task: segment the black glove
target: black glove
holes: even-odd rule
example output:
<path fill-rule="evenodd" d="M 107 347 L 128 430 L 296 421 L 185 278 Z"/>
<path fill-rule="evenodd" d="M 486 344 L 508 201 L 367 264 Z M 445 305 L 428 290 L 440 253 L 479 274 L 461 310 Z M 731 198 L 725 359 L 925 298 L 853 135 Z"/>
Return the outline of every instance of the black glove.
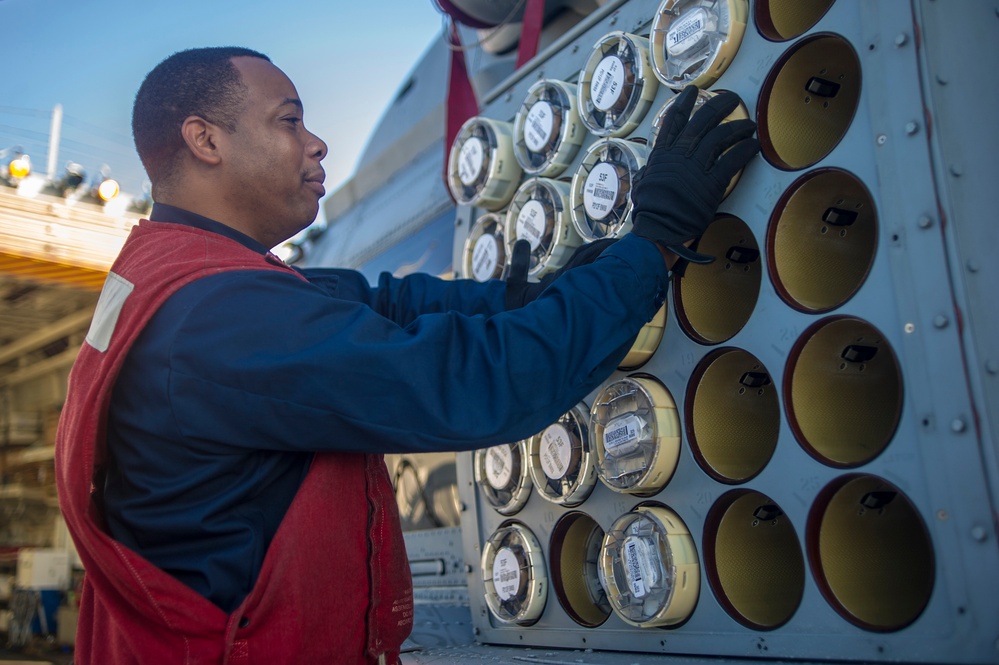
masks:
<path fill-rule="evenodd" d="M 633 233 L 657 242 L 685 260 L 696 263 L 710 263 L 715 258 L 699 254 L 683 246 L 683 242 L 700 236 L 712 221 L 730 180 L 760 150 L 759 142 L 752 137 L 757 124 L 747 119 L 720 124 L 739 105 L 739 96 L 730 92 L 723 92 L 710 99 L 690 118 L 697 94 L 697 87 L 687 86 L 679 95 L 666 115 L 654 146 L 631 191 L 633 206 Z"/>
<path fill-rule="evenodd" d="M 511 265 L 506 281 L 507 285 L 505 299 L 507 310 L 515 309 L 535 300 L 552 282 L 567 271 L 575 267 L 592 263 L 603 251 L 618 239 L 604 238 L 586 244 L 576 248 L 566 264 L 553 273 L 549 273 L 542 277 L 539 282 L 528 282 L 528 276 L 530 261 L 530 242 L 522 239 L 515 243 L 511 256 Z"/>

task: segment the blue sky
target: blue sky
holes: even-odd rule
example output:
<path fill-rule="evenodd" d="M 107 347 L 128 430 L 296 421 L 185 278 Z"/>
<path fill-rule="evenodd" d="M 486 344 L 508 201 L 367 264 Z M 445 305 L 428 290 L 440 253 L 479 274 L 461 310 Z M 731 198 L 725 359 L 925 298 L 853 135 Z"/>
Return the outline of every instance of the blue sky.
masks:
<path fill-rule="evenodd" d="M 441 31 L 441 18 L 431 0 L 377 0 L 367 3 L 327 0 L 268 1 L 264 0 L 163 0 L 156 2 L 125 0 L 0 0 L 0 32 L 4 62 L 0 67 L 0 150 L 21 143 L 30 154 L 36 173 L 46 170 L 51 109 L 61 103 L 64 115 L 58 170 L 71 158 L 93 174 L 106 163 L 124 191 L 139 194 L 146 178 L 130 141 L 130 114 L 133 97 L 145 74 L 161 60 L 175 51 L 198 46 L 240 45 L 264 52 L 291 77 L 304 101 L 306 125 L 331 146 L 325 162 L 327 192 L 332 192 L 350 175 L 376 121 L 419 58 Z"/>

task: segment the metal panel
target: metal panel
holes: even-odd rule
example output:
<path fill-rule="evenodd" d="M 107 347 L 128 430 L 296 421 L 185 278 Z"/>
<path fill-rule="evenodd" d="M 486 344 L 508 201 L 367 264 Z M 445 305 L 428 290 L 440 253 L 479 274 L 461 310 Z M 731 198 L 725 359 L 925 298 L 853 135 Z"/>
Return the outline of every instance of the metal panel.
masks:
<path fill-rule="evenodd" d="M 986 290 L 997 282 L 989 255 L 996 253 L 995 123 L 996 3 L 880 3 L 839 1 L 803 36 L 781 42 L 764 39 L 752 18 L 738 56 L 713 88 L 737 91 L 757 118 L 766 77 L 784 54 L 811 37 L 827 34 L 843 37 L 859 58 L 862 83 L 858 108 L 844 136 L 829 153 L 807 169 L 781 170 L 759 157 L 720 209 L 744 221 L 762 252 L 766 248 L 773 210 L 785 203 L 787 189 L 804 174 L 832 167 L 854 175 L 870 193 L 877 215 L 876 255 L 858 291 L 844 303 L 818 314 L 791 307 L 780 295 L 767 252 L 760 259 L 765 272 L 750 320 L 722 345 L 702 345 L 680 328 L 673 298 L 662 346 L 641 371 L 656 376 L 672 394 L 685 427 L 678 470 L 670 483 L 652 499 L 674 509 L 689 527 L 701 560 L 700 596 L 690 620 L 671 630 L 633 628 L 613 614 L 600 627 L 585 628 L 571 618 L 550 590 L 542 617 L 531 627 L 502 625 L 486 609 L 480 559 L 485 540 L 508 518 L 493 511 L 474 486 L 471 454 L 458 455 L 459 491 L 466 508 L 462 523 L 472 613 L 479 640 L 489 644 L 775 659 L 985 663 L 999 660 L 999 558 L 995 521 L 996 320 L 995 301 Z M 886 480 L 908 498 L 931 543 L 933 584 L 924 609 L 905 627 L 862 628 L 841 615 L 827 598 L 819 571 L 815 512 L 828 499 L 823 489 L 840 485 L 855 473 Z M 838 317 L 856 318 L 877 330 L 895 355 L 903 382 L 898 422 L 884 451 L 859 464 L 825 463 L 798 443 L 789 416 L 789 372 L 813 326 Z M 753 629 L 735 619 L 704 571 L 710 510 L 733 488 L 757 491 L 775 501 L 789 520 L 806 563 L 800 603 L 788 622 L 771 630 Z M 781 397 L 779 435 L 774 455 L 758 475 L 736 485 L 719 482 L 699 464 L 692 450 L 686 413 L 695 369 L 705 356 L 721 346 L 743 349 L 762 361 Z M 618 28 L 646 35 L 658 3 L 633 0 L 603 19 L 492 101 L 482 114 L 494 119 L 511 121 L 530 85 L 541 76 L 573 81 L 596 39 Z M 607 531 L 615 519 L 644 500 L 599 485 L 579 508 Z M 553 525 L 569 511 L 533 495 L 513 518 L 533 530 L 548 558 Z M 465 235 L 480 211 L 461 207 L 454 246 L 454 265 L 460 265 Z M 631 136 L 647 137 L 652 116 L 673 94 L 662 86 L 649 114 Z M 902 539 L 887 558 L 902 565 L 911 554 Z M 589 137 L 567 174 L 571 174 L 594 137 Z M 839 543 L 848 552 L 866 545 L 860 541 Z"/>

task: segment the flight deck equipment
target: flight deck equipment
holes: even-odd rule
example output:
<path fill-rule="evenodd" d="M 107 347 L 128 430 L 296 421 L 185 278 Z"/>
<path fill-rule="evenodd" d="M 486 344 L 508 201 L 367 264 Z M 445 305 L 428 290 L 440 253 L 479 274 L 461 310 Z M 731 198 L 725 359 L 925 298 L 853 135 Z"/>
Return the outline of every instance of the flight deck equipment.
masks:
<path fill-rule="evenodd" d="M 656 95 L 659 85 L 651 70 L 648 52 L 648 40 L 637 35 L 616 31 L 604 36 L 597 42 L 579 75 L 578 92 L 580 118 L 594 135 L 619 137 L 627 135 L 635 129 L 644 117 Z"/>
<path fill-rule="evenodd" d="M 535 176 L 552 177 L 561 174 L 573 160 L 586 135 L 586 129 L 578 115 L 576 85 L 548 79 L 537 82 L 529 89 L 525 100 L 514 120 L 514 155 L 526 174 Z"/>
<path fill-rule="evenodd" d="M 589 148 L 572 178 L 570 203 L 573 223 L 579 235 L 587 241 L 611 237 L 620 237 L 631 230 L 632 223 L 631 215 L 632 209 L 631 190 L 638 172 L 645 164 L 648 152 L 646 145 L 631 141 L 613 138 L 607 138 L 596 142 Z"/>
<path fill-rule="evenodd" d="M 528 441 L 529 463 L 534 486 L 541 497 L 557 505 L 568 506 L 579 505 L 588 497 L 596 482 L 596 470 L 588 436 L 589 411 L 584 403 L 574 408 Z"/>
<path fill-rule="evenodd" d="M 526 441 L 520 441 L 515 443 L 503 444 L 475 451 L 475 482 L 491 506 L 501 515 L 512 515 L 522 508 L 530 496 L 532 486 L 526 451 Z"/>
<path fill-rule="evenodd" d="M 748 0 L 665 0 L 654 15 L 650 38 L 650 48 L 655 75 L 663 84 L 678 91 L 690 84 L 706 89 L 720 78 L 734 58 L 742 42 L 748 17 Z"/>
<path fill-rule="evenodd" d="M 590 427 L 591 447 L 596 451 L 598 476 L 613 491 L 649 497 L 659 492 L 669 481 L 676 469 L 680 452 L 680 425 L 675 403 L 666 388 L 654 377 L 635 375 L 611 383 L 598 394 L 592 405 Z"/>
<path fill-rule="evenodd" d="M 579 116 L 589 131 L 551 188 L 568 193 L 567 212 L 585 211 L 585 180 L 595 172 L 590 203 L 627 201 L 595 187 L 618 173 L 586 162 L 607 138 L 651 142 L 675 93 L 692 83 L 703 89 L 698 101 L 727 89 L 745 103 L 733 116 L 756 120 L 761 147 L 693 249 L 717 258 L 672 279 L 662 318 L 673 317 L 636 361 L 631 356 L 583 401 L 591 405 L 588 433 L 599 482 L 573 506 L 533 498 L 516 508 L 516 521 L 536 536 L 556 597 L 530 626 L 504 623 L 488 608 L 478 562 L 485 542 L 510 517 L 496 510 L 493 490 L 473 482 L 473 454 L 457 456 L 463 539 L 476 641 L 487 646 L 592 649 L 608 662 L 631 662 L 616 650 L 640 653 L 642 662 L 670 663 L 670 654 L 734 661 L 991 664 L 997 661 L 999 601 L 999 537 L 994 520 L 999 492 L 999 316 L 992 291 L 999 278 L 994 224 L 997 127 L 989 115 L 999 104 L 995 2 L 882 2 L 763 0 L 611 0 L 485 96 L 480 116 L 511 124 L 538 81 L 575 83 Z M 665 598 L 669 567 L 652 532 L 695 567 L 686 582 L 704 578 L 691 600 Z M 455 265 L 483 205 L 458 205 L 452 254 Z M 553 209 L 562 198 L 546 193 L 510 204 L 506 234 L 528 200 Z M 609 215 L 573 230 L 610 234 Z M 566 184 L 581 168 L 583 188 Z M 652 518 L 666 505 L 675 517 Z M 974 105 L 959 92 L 976 89 Z"/>
<path fill-rule="evenodd" d="M 548 583 L 544 557 L 540 544 L 530 529 L 515 521 L 509 521 L 491 535 L 483 547 L 482 562 L 482 573 L 486 589 L 486 600 L 493 616 L 502 623 L 522 625 L 530 625 L 537 621 L 545 606 L 547 595 Z"/>
<path fill-rule="evenodd" d="M 669 626 L 681 623 L 689 617 L 698 599 L 700 574 L 697 552 L 687 527 L 675 512 L 662 505 L 641 505 L 616 520 L 604 536 L 599 567 L 600 579 L 616 614 L 629 624 L 641 627 Z"/>
<path fill-rule="evenodd" d="M 482 282 L 503 277 L 506 267 L 505 218 L 503 214 L 487 213 L 477 219 L 466 240 L 462 258 L 462 276 L 467 279 L 472 279 Z"/>
<path fill-rule="evenodd" d="M 569 210 L 569 185 L 564 182 L 547 178 L 534 177 L 524 182 L 516 192 L 507 211 L 505 233 L 507 256 L 512 255 L 514 244 L 521 239 L 527 240 L 530 245 L 530 259 L 527 273 L 531 277 L 539 277 L 561 267 L 575 248 L 584 243 L 571 222 Z"/>
<path fill-rule="evenodd" d="M 513 154 L 511 124 L 477 116 L 465 122 L 459 130 L 451 149 L 448 161 L 448 186 L 457 203 L 472 205 L 495 211 L 505 206 L 516 189 L 521 177 L 521 169 Z"/>
<path fill-rule="evenodd" d="M 664 303 L 651 320 L 641 328 L 631 348 L 619 365 L 619 369 L 627 371 L 638 369 L 648 361 L 655 353 L 664 335 L 667 319 L 667 304 Z"/>

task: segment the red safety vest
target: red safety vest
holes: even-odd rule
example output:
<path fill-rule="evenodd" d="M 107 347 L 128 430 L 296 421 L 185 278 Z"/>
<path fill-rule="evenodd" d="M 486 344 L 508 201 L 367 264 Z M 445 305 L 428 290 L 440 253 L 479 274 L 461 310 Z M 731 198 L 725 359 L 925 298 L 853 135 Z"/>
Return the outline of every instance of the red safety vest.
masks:
<path fill-rule="evenodd" d="M 201 595 L 109 536 L 101 504 L 107 416 L 113 385 L 129 349 L 153 313 L 173 293 L 192 280 L 230 270 L 277 270 L 299 275 L 272 255 L 263 256 L 231 239 L 191 227 L 143 220 L 131 233 L 108 277 L 90 331 L 69 376 L 69 387 L 56 438 L 56 471 L 60 505 L 86 571 L 81 598 L 75 660 L 78 665 L 215 663 L 238 664 L 397 662 L 399 648 L 413 626 L 412 585 L 393 491 L 381 455 L 318 453 L 271 543 L 254 586 L 239 608 L 229 615 Z"/>

